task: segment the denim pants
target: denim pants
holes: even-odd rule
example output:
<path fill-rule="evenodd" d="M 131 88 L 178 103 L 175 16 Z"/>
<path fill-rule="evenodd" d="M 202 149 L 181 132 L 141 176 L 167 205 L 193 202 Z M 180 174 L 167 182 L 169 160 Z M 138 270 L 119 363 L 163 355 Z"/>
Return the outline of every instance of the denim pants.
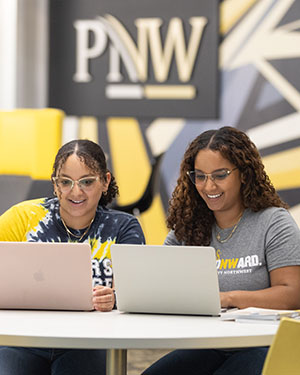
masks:
<path fill-rule="evenodd" d="M 257 348 L 253 348 L 230 350 L 208 349 L 182 350 L 176 350 L 168 354 L 156 362 L 142 373 L 145 375 L 260 375 L 262 370 L 268 347 L 259 347 Z"/>
<path fill-rule="evenodd" d="M 0 374 L 3 375 L 85 375 L 105 375 L 106 371 L 106 350 L 100 350 L 60 349 L 36 348 L 9 347 L 0 346 Z"/>

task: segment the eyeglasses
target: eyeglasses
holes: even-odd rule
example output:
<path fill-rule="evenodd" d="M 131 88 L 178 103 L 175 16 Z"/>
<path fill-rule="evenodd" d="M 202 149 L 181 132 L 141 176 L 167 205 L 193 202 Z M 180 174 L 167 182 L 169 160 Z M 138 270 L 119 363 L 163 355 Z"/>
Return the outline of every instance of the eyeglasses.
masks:
<path fill-rule="evenodd" d="M 220 182 L 226 179 L 234 170 L 239 169 L 236 167 L 231 170 L 226 169 L 222 169 L 215 171 L 211 173 L 206 173 L 195 171 L 188 171 L 187 174 L 189 177 L 192 183 L 196 185 L 203 185 L 207 182 L 208 176 L 214 183 Z"/>
<path fill-rule="evenodd" d="M 52 179 L 56 185 L 61 191 L 65 193 L 71 191 L 76 183 L 77 183 L 79 188 L 84 191 L 89 191 L 93 190 L 96 181 L 99 180 L 99 176 L 92 176 L 90 177 L 85 177 L 78 180 L 74 180 L 70 178 L 64 177 L 55 177 Z"/>

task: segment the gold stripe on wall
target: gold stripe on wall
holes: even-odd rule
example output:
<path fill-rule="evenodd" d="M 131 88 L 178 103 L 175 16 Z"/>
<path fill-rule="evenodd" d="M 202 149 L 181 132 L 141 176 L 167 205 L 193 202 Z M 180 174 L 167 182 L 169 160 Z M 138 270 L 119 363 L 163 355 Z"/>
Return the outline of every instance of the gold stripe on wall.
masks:
<path fill-rule="evenodd" d="M 168 232 L 165 221 L 165 214 L 160 195 L 157 194 L 154 199 L 152 204 L 150 208 L 141 215 L 140 220 L 141 225 L 146 238 L 146 243 L 156 245 L 163 244 L 164 241 Z"/>
<path fill-rule="evenodd" d="M 133 118 L 108 118 L 107 124 L 110 148 L 110 154 L 112 159 L 113 171 L 119 187 L 120 193 L 118 201 L 118 205 L 124 205 L 132 203 L 138 200 L 144 192 L 151 172 L 151 168 L 148 156 L 145 147 L 142 135 L 137 120 Z"/>
<path fill-rule="evenodd" d="M 87 139 L 92 141 L 96 143 L 98 143 L 98 121 L 96 117 L 88 116 L 86 117 L 84 116 L 79 119 L 79 139 Z"/>
<path fill-rule="evenodd" d="M 275 154 L 264 157 L 263 160 L 267 173 L 276 189 L 280 189 L 281 190 L 285 189 L 300 188 L 300 146 L 289 150 L 280 152 Z"/>
<path fill-rule="evenodd" d="M 144 90 L 145 97 L 149 99 L 181 99 L 186 100 L 195 98 L 196 94 L 196 88 L 191 85 L 145 85 Z"/>
<path fill-rule="evenodd" d="M 220 5 L 220 28 L 221 34 L 226 34 L 241 18 L 258 0 L 224 0 Z"/>

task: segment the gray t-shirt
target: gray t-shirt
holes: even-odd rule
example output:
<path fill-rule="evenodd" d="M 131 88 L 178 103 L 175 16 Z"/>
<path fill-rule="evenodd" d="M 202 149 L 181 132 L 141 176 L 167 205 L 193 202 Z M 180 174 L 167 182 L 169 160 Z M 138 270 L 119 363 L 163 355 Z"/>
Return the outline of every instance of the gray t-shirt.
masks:
<path fill-rule="evenodd" d="M 296 223 L 288 211 L 282 208 L 272 207 L 258 212 L 254 212 L 249 209 L 246 209 L 233 235 L 225 243 L 220 243 L 216 238 L 216 233 L 220 234 L 221 239 L 226 239 L 234 227 L 223 230 L 216 225 L 214 225 L 212 233 L 212 239 L 210 245 L 216 249 L 216 260 L 218 272 L 220 289 L 222 291 L 237 290 L 256 290 L 270 287 L 269 272 L 277 268 L 296 265 L 300 265 L 300 231 Z M 170 231 L 164 243 L 167 245 L 182 245 L 176 238 L 173 231 Z"/>

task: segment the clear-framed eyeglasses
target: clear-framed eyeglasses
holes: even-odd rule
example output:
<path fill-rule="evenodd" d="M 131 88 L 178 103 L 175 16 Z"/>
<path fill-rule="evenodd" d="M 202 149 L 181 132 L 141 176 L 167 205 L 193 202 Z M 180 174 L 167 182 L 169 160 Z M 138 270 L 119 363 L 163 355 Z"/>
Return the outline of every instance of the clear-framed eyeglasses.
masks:
<path fill-rule="evenodd" d="M 86 191 L 91 191 L 94 189 L 96 181 L 100 180 L 99 179 L 99 176 L 91 176 L 89 177 L 85 177 L 78 180 L 74 180 L 70 178 L 66 177 L 56 177 L 52 178 L 53 181 L 60 190 L 61 192 L 66 193 L 72 190 L 75 184 L 76 183 L 81 190 Z"/>
<path fill-rule="evenodd" d="M 188 171 L 187 174 L 189 177 L 192 183 L 198 186 L 203 185 L 207 182 L 208 177 L 214 182 L 216 183 L 221 182 L 227 178 L 234 170 L 239 169 L 236 167 L 230 170 L 228 169 L 223 169 L 217 170 L 211 173 L 205 173 L 198 171 Z"/>

